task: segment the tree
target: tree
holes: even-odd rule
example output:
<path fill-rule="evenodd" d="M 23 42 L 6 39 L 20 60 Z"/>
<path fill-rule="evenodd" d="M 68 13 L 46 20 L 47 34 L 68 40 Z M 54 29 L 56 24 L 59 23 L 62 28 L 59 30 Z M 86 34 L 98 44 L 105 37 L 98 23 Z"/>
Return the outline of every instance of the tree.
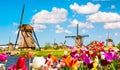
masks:
<path fill-rule="evenodd" d="M 44 47 L 44 49 L 52 49 L 51 45 L 49 44 L 51 43 L 46 43 Z"/>

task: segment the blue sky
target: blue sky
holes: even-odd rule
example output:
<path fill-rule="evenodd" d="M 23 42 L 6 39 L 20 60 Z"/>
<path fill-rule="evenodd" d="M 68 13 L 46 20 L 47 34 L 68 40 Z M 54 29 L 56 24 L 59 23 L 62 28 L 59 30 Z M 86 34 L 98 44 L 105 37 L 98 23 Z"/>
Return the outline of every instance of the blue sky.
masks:
<path fill-rule="evenodd" d="M 15 40 L 17 36 L 16 31 L 17 33 L 19 22 L 20 22 L 21 12 L 23 4 L 25 4 L 25 11 L 23 21 L 24 24 L 29 24 L 34 27 L 37 37 L 41 46 L 44 46 L 46 42 L 47 43 L 54 44 L 52 43 L 56 42 L 59 44 L 61 43 L 59 42 L 63 42 L 66 40 L 66 45 L 74 45 L 74 41 L 72 38 L 68 38 L 66 39 L 65 36 L 71 36 L 76 35 L 76 24 L 79 24 L 79 34 L 82 35 L 88 35 L 90 36 L 83 39 L 85 45 L 89 44 L 90 42 L 94 40 L 103 41 L 105 42 L 107 35 L 108 31 L 110 34 L 110 39 L 111 37 L 116 45 L 117 45 L 118 42 L 120 42 L 120 1 L 118 0 L 1 0 L 0 5 L 0 10 L 1 8 L 0 15 L 0 44 L 5 44 L 9 42 L 9 40 L 13 43 L 15 43 Z"/>

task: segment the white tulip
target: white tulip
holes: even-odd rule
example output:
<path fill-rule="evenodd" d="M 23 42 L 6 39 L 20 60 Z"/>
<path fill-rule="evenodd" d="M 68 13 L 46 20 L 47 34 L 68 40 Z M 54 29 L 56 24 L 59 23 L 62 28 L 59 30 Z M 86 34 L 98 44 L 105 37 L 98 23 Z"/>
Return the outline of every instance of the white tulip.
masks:
<path fill-rule="evenodd" d="M 45 57 L 35 57 L 33 60 L 33 62 L 32 67 L 35 68 L 40 68 L 40 67 L 45 65 L 45 61 L 47 61 L 43 58 Z"/>

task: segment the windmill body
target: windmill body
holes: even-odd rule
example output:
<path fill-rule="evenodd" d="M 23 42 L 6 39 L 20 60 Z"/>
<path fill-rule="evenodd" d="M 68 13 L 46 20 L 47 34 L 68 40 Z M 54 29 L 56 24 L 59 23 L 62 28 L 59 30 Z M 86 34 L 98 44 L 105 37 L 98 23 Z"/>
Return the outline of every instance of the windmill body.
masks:
<path fill-rule="evenodd" d="M 33 27 L 28 24 L 24 24 L 21 26 L 19 26 L 20 31 L 21 31 L 20 35 L 20 39 L 19 43 L 18 48 L 28 48 L 35 49 L 35 45 L 34 40 L 32 36 L 33 31 Z"/>
<path fill-rule="evenodd" d="M 8 46 L 8 50 L 10 51 L 14 50 L 14 44 L 13 43 L 9 43 Z"/>
<path fill-rule="evenodd" d="M 109 38 L 109 31 L 108 34 L 108 39 L 106 41 L 106 46 L 111 47 L 115 46 L 113 40 Z"/>
<path fill-rule="evenodd" d="M 109 47 L 113 47 L 114 45 L 113 40 L 109 38 L 108 40 L 107 38 L 107 46 Z"/>
<path fill-rule="evenodd" d="M 75 42 L 75 46 L 78 48 L 82 46 L 83 42 L 82 40 L 82 36 L 78 35 L 79 36 L 76 36 Z"/>

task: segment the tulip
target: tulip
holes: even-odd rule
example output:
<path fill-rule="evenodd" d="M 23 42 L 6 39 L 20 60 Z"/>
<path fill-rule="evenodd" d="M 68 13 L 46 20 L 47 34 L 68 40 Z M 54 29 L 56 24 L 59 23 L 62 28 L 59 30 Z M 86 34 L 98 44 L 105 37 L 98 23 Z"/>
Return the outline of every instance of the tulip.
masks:
<path fill-rule="evenodd" d="M 6 62 L 7 58 L 7 55 L 5 54 L 0 54 L 0 62 Z"/>
<path fill-rule="evenodd" d="M 19 58 L 16 65 L 17 65 L 17 68 L 21 68 L 26 64 L 26 60 L 25 57 L 21 57 L 23 56 L 19 57 Z"/>
<path fill-rule="evenodd" d="M 50 67 L 53 65 L 53 62 L 51 58 L 47 58 L 45 64 Z"/>
<path fill-rule="evenodd" d="M 73 70 L 77 70 L 78 69 L 78 65 L 79 65 L 77 60 L 73 58 L 71 58 L 68 56 L 65 58 L 63 58 L 62 62 L 66 64 L 65 65 L 68 67 L 71 67 L 72 69 Z"/>
<path fill-rule="evenodd" d="M 24 64 L 26 64 L 26 60 L 25 57 L 21 57 L 23 56 L 19 57 L 19 58 L 16 64 L 9 66 L 7 70 L 20 70 L 18 69 L 23 70 L 28 70 L 28 67 Z"/>
<path fill-rule="evenodd" d="M 47 61 L 42 57 L 34 57 L 32 67 L 35 68 L 40 68 L 40 67 L 45 65 L 45 61 Z"/>
<path fill-rule="evenodd" d="M 32 53 L 34 52 L 27 52 L 26 55 L 27 56 L 25 57 L 32 58 L 34 54 Z"/>
<path fill-rule="evenodd" d="M 54 63 L 55 62 L 58 63 L 58 60 L 55 56 L 51 55 L 50 57 Z"/>

